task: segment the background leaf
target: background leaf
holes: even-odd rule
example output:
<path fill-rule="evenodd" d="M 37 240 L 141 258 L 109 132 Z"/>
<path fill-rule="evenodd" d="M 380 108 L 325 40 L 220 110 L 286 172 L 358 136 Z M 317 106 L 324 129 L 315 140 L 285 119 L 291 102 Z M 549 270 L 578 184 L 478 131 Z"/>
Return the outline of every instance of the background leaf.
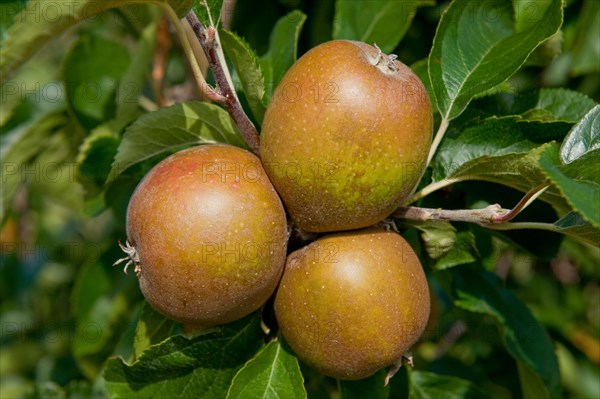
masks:
<path fill-rule="evenodd" d="M 249 361 L 238 371 L 233 380 L 227 395 L 227 399 L 262 398 L 279 398 L 283 399 L 290 398 L 306 398 L 306 392 L 303 385 L 303 379 L 297 359 L 286 344 L 281 340 L 271 342 L 266 346 L 253 358 Z"/>
<path fill-rule="evenodd" d="M 70 0 L 59 0 L 53 1 L 51 6 L 47 6 L 44 0 L 29 0 L 20 14 L 15 17 L 15 22 L 6 33 L 0 46 L 0 85 L 9 80 L 15 72 L 24 62 L 49 41 L 59 36 L 61 32 L 82 21 L 91 18 L 107 9 L 139 3 L 139 0 L 83 0 L 74 2 Z M 182 10 L 189 10 L 191 0 L 187 0 L 183 3 L 179 0 L 150 0 L 146 2 L 157 4 L 173 4 L 180 17 Z M 52 8 L 52 13 L 47 16 L 43 11 Z"/>
<path fill-rule="evenodd" d="M 118 358 L 109 359 L 104 376 L 109 394 L 114 398 L 172 398 L 176 396 L 185 397 L 224 398 L 235 374 L 243 365 L 260 348 L 262 334 L 259 317 L 254 315 L 205 333 L 193 338 L 177 335 L 159 344 L 148 348 L 134 364 L 128 365 Z"/>
<path fill-rule="evenodd" d="M 117 109 L 116 116 L 120 119 L 128 119 L 132 120 L 140 115 L 139 104 L 139 98 L 142 94 L 144 90 L 144 84 L 148 76 L 148 71 L 151 66 L 153 57 L 156 50 L 157 25 L 160 15 L 160 11 L 155 5 L 141 4 L 131 6 L 125 6 L 121 8 L 122 12 L 138 20 L 140 25 L 139 38 L 135 47 L 131 53 L 131 58 L 128 69 L 127 69 L 119 82 L 116 99 Z M 148 18 L 141 17 L 142 11 Z"/>
<path fill-rule="evenodd" d="M 91 130 L 103 121 L 111 119 L 116 116 L 117 103 L 116 99 L 120 80 L 128 69 L 130 62 L 130 57 L 128 52 L 122 44 L 99 36 L 83 35 L 67 55 L 64 68 L 64 77 L 68 102 L 82 124 L 86 129 Z M 137 102 L 137 97 L 132 100 Z"/>
<path fill-rule="evenodd" d="M 457 237 L 456 229 L 450 222 L 437 220 L 433 221 L 417 221 L 399 220 L 398 222 L 414 227 L 422 232 L 421 237 L 428 255 L 432 259 L 439 259 L 454 248 L 456 243 Z"/>
<path fill-rule="evenodd" d="M 102 370 L 106 357 L 113 353 L 121 336 L 126 331 L 124 327 L 131 323 L 133 315 L 131 311 L 134 303 L 139 300 L 140 294 L 136 278 L 125 278 L 123 274 L 110 273 L 116 270 L 97 260 L 87 263 L 78 273 L 72 294 L 73 312 L 76 321 L 77 329 L 72 343 L 74 357 L 78 365 L 88 378 L 95 379 Z"/>
<path fill-rule="evenodd" d="M 296 60 L 297 54 L 299 35 L 306 19 L 306 15 L 299 11 L 293 11 L 278 20 L 270 35 L 269 50 L 260 59 L 260 63 L 264 76 L 266 91 L 266 99 L 269 99 L 285 73 Z"/>
<path fill-rule="evenodd" d="M 338 380 L 341 399 L 361 399 L 365 398 L 376 399 L 386 399 L 390 397 L 390 386 L 385 386 L 385 380 L 387 373 L 387 369 L 382 369 L 373 375 L 365 379 L 354 381 L 348 381 Z"/>
<path fill-rule="evenodd" d="M 552 342 L 547 333 L 524 305 L 507 289 L 501 286 L 497 277 L 488 272 L 479 271 L 475 272 L 468 268 L 463 267 L 454 269 L 454 286 L 455 304 L 469 311 L 493 316 L 503 327 L 503 339 L 507 349 L 515 359 L 523 363 L 542 378 L 551 396 L 556 397 L 560 392 L 559 369 Z"/>
<path fill-rule="evenodd" d="M 384 53 L 390 53 L 396 48 L 410 26 L 419 6 L 434 5 L 434 1 L 415 1 L 377 0 L 373 1 L 337 0 L 333 28 L 333 39 L 356 40 L 371 44 L 376 43 Z"/>
<path fill-rule="evenodd" d="M 578 19 L 577 35 L 573 49 L 572 72 L 574 76 L 579 76 L 587 74 L 600 73 L 600 45 L 597 39 L 597 30 L 600 25 L 600 2 L 593 0 L 585 0 L 583 9 Z"/>
<path fill-rule="evenodd" d="M 52 133 L 63 126 L 67 123 L 66 116 L 63 112 L 50 112 L 20 126 L 9 133 L 3 134 L 0 138 L 0 159 L 2 167 L 2 190 L 0 208 L 0 215 L 3 222 L 7 212 L 10 207 L 12 199 L 21 185 L 27 181 L 27 176 L 32 174 L 26 171 L 28 166 L 35 156 L 45 149 L 39 143 L 47 143 Z M 39 174 L 33 173 L 32 178 L 39 178 Z M 38 164 L 37 169 L 42 165 Z"/>
<path fill-rule="evenodd" d="M 98 128 L 86 138 L 80 149 L 77 160 L 78 166 L 76 175 L 79 182 L 85 189 L 88 198 L 95 196 L 101 192 L 110 172 L 113 159 L 117 152 L 119 141 L 115 134 L 111 132 L 106 128 Z"/>
<path fill-rule="evenodd" d="M 475 385 L 468 381 L 457 377 L 441 375 L 425 371 L 412 371 L 410 374 L 410 394 L 409 398 L 414 399 L 434 399 L 438 398 L 457 399 L 473 399 L 485 397 L 485 394 L 478 389 Z"/>
<path fill-rule="evenodd" d="M 435 268 L 441 270 L 465 264 L 474 263 L 478 257 L 477 248 L 475 242 L 475 237 L 473 233 L 469 231 L 462 231 L 457 234 L 455 243 L 452 248 L 437 260 L 435 264 Z"/>
<path fill-rule="evenodd" d="M 562 0 L 552 0 L 547 7 L 541 7 L 532 22 L 519 31 L 515 29 L 512 4 L 503 0 L 486 0 L 477 2 L 458 0 L 451 3 L 440 20 L 429 59 L 429 72 L 433 85 L 437 106 L 443 118 L 450 120 L 455 118 L 463 112 L 470 100 L 478 94 L 497 86 L 516 72 L 535 48 L 545 40 L 557 32 L 562 23 Z"/>
<path fill-rule="evenodd" d="M 181 149 L 185 146 L 196 144 L 215 143 L 225 143 L 245 147 L 244 143 L 237 128 L 226 111 L 215 105 L 202 102 L 181 103 L 144 115 L 127 129 L 120 145 L 111 170 L 110 181 L 115 178 L 126 169 L 135 164 L 160 154 Z"/>

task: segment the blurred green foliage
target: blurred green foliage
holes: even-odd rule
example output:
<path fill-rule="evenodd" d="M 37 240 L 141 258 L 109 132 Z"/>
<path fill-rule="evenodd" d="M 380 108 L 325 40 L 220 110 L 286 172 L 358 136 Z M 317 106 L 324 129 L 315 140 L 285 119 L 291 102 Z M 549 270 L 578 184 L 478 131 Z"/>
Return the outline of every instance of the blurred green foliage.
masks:
<path fill-rule="evenodd" d="M 116 354 L 127 361 L 138 357 L 143 347 L 135 349 L 138 320 L 157 317 L 144 309 L 136 278 L 110 266 L 122 256 L 116 241 L 125 239 L 125 209 L 130 195 L 141 176 L 168 153 L 157 154 L 111 177 L 112 163 L 125 128 L 160 102 L 160 91 L 151 81 L 154 52 L 166 50 L 159 40 L 167 38 L 163 92 L 184 100 L 198 97 L 176 38 L 154 5 L 136 5 L 110 10 L 86 19 L 52 38 L 1 86 L 0 137 L 2 141 L 2 229 L 0 237 L 0 398 L 103 397 L 107 395 L 103 371 L 108 358 Z M 446 255 L 446 265 L 461 265 L 447 270 L 433 259 L 418 230 L 408 225 L 404 233 L 417 250 L 427 270 L 434 297 L 432 320 L 423 340 L 414 348 L 415 370 L 402 370 L 381 397 L 406 397 L 410 384 L 413 397 L 444 395 L 430 387 L 437 383 L 466 398 L 482 390 L 490 398 L 523 398 L 523 370 L 505 348 L 508 333 L 535 347 L 544 339 L 537 327 L 507 330 L 502 318 L 489 312 L 471 313 L 469 303 L 456 307 L 456 290 L 471 295 L 467 287 L 480 284 L 476 270 L 497 274 L 501 280 L 488 283 L 510 292 L 510 300 L 526 306 L 553 342 L 559 368 L 561 397 L 600 398 L 600 249 L 554 233 L 528 230 L 505 233 L 456 223 L 456 238 L 462 246 Z M 561 31 L 536 49 L 522 68 L 507 81 L 511 92 L 475 99 L 463 116 L 497 115 L 503 100 L 515 101 L 514 95 L 535 89 L 562 87 L 600 100 L 599 1 L 573 0 L 566 3 Z M 246 40 L 264 65 L 269 53 L 271 32 L 278 20 L 296 9 L 307 16 L 298 40 L 298 55 L 333 37 L 336 6 L 334 0 L 248 0 L 224 7 L 230 30 Z M 495 183 L 460 182 L 427 196 L 419 205 L 452 209 L 478 207 L 492 203 L 515 204 L 522 193 Z M 428 57 L 440 17 L 449 3 L 427 1 L 420 4 L 393 52 L 409 66 Z M 366 387 L 339 384 L 301 365 L 308 397 L 348 397 Z M 0 36 L 4 40 L 27 1 L 3 1 L 0 5 Z M 538 200 L 519 216 L 522 220 L 556 221 L 556 209 Z M 159 343 L 179 328 L 170 324 L 144 345 Z M 382 1 L 368 1 L 370 7 L 380 8 Z M 443 375 L 443 385 L 434 375 Z M 262 357 L 276 356 L 266 351 Z"/>

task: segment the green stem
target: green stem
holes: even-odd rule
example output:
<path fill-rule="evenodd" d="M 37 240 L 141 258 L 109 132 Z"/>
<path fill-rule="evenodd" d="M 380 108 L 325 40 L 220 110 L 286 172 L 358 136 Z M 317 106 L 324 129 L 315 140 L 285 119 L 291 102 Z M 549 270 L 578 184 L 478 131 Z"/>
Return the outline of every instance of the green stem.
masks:
<path fill-rule="evenodd" d="M 428 185 L 423 188 L 414 194 L 406 203 L 413 203 L 419 200 L 440 189 L 461 181 L 464 179 L 456 178 L 454 179 L 445 179 Z"/>
<path fill-rule="evenodd" d="M 177 35 L 181 44 L 183 52 L 185 55 L 189 63 L 196 82 L 199 89 L 205 96 L 213 101 L 222 102 L 222 96 L 221 96 L 214 92 L 206 82 L 200 66 L 180 20 L 172 8 L 167 3 L 161 3 L 159 5 L 175 29 Z"/>
<path fill-rule="evenodd" d="M 446 117 L 442 118 L 439 128 L 434 138 L 427 160 L 427 167 L 430 164 L 442 140 L 449 125 L 449 119 Z"/>
<path fill-rule="evenodd" d="M 550 223 L 534 222 L 519 222 L 515 223 L 501 223 L 485 224 L 481 224 L 481 226 L 487 228 L 497 230 L 511 230 L 534 229 L 543 230 L 555 232 L 562 233 L 561 229 L 554 225 Z"/>

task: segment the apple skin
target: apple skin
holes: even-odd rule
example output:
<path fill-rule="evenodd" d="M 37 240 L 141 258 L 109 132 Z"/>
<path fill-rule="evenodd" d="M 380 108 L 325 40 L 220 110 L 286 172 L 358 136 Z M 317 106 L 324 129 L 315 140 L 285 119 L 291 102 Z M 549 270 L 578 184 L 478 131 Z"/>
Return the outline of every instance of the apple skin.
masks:
<path fill-rule="evenodd" d="M 419 338 L 426 326 L 430 310 L 430 296 L 426 278 L 418 258 L 408 243 L 398 234 L 381 230 L 368 229 L 327 235 L 292 253 L 288 257 L 282 279 L 275 298 L 275 313 L 282 335 L 299 358 L 309 365 L 327 376 L 347 380 L 366 378 L 382 368 L 394 364 Z"/>
<path fill-rule="evenodd" d="M 356 41 L 336 40 L 319 45 L 306 53 L 288 71 L 277 88 L 266 112 L 261 134 L 261 158 L 272 182 L 281 196 L 291 218 L 302 229 L 309 232 L 341 231 L 366 227 L 376 223 L 388 216 L 405 201 L 421 178 L 431 144 L 433 123 L 431 103 L 425 87 L 411 69 L 381 53 L 376 47 Z"/>
<path fill-rule="evenodd" d="M 127 240 L 136 250 L 139 261 L 139 279 L 141 290 L 149 304 L 164 316 L 183 323 L 192 329 L 227 323 L 238 319 L 261 307 L 273 293 L 280 278 L 285 261 L 288 233 L 284 209 L 258 158 L 245 150 L 225 145 L 208 145 L 195 147 L 175 153 L 158 164 L 144 177 L 131 197 L 127 212 Z"/>

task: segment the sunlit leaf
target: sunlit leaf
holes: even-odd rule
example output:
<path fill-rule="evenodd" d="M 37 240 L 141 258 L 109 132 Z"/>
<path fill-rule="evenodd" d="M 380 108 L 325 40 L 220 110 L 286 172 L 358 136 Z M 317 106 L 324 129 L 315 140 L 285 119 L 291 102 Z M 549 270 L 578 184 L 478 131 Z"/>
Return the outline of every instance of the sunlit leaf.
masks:
<path fill-rule="evenodd" d="M 141 117 L 126 130 L 111 170 L 109 182 L 111 181 L 126 169 L 135 164 L 160 154 L 196 144 L 217 143 L 227 143 L 241 147 L 245 147 L 238 130 L 228 113 L 217 105 L 201 102 L 191 102 L 187 103 L 181 103 L 146 114 Z"/>
<path fill-rule="evenodd" d="M 272 341 L 238 371 L 233 380 L 227 395 L 227 399 L 264 398 L 278 398 L 282 399 L 291 398 L 306 399 L 306 393 L 303 383 L 303 378 L 296 358 L 287 345 L 281 341 Z"/>
<path fill-rule="evenodd" d="M 221 30 L 220 35 L 224 48 L 226 54 L 231 60 L 239 78 L 247 101 L 255 118 L 261 123 L 265 112 L 265 104 L 263 101 L 265 93 L 265 89 L 264 80 L 258 58 L 253 49 L 241 38 L 232 32 L 225 30 Z"/>
<path fill-rule="evenodd" d="M 455 118 L 463 112 L 470 100 L 478 94 L 497 86 L 517 71 L 526 60 L 530 53 L 542 42 L 557 32 L 562 23 L 562 0 L 552 0 L 547 7 L 540 7 L 529 23 L 515 26 L 514 13 L 511 2 L 500 0 L 487 0 L 475 2 L 468 0 L 458 0 L 451 3 L 442 16 L 434 40 L 433 46 L 429 58 L 429 72 L 432 82 L 438 108 L 443 118 L 450 120 Z"/>
<path fill-rule="evenodd" d="M 260 319 L 254 315 L 234 323 L 211 330 L 192 338 L 181 335 L 174 336 L 145 350 L 134 364 L 128 365 L 121 359 L 117 358 L 108 359 L 105 371 L 106 388 L 112 398 L 158 398 L 189 397 L 221 399 L 225 397 L 234 375 L 254 354 L 262 346 L 261 336 Z"/>
<path fill-rule="evenodd" d="M 562 162 L 567 163 L 574 161 L 586 153 L 600 148 L 600 105 L 597 105 L 573 128 L 563 142 L 561 147 L 560 154 Z"/>

